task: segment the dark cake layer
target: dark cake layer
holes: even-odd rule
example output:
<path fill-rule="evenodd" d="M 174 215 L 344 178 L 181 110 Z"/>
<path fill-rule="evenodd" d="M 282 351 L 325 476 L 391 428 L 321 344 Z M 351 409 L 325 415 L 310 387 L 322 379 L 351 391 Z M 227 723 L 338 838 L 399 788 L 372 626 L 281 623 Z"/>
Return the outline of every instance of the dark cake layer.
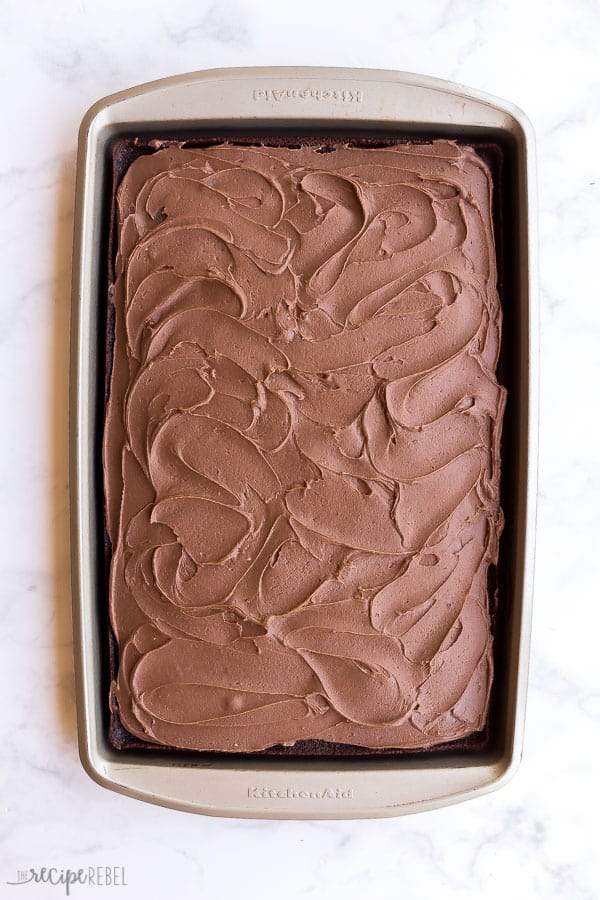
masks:
<path fill-rule="evenodd" d="M 498 497 L 500 428 L 505 395 L 495 376 L 500 336 L 489 170 L 472 150 L 442 141 L 382 148 L 248 147 L 225 144 L 199 149 L 171 145 L 131 163 L 119 188 L 114 353 L 105 437 L 107 525 L 112 548 L 110 610 L 120 658 L 112 699 L 127 732 L 147 742 L 183 748 L 245 752 L 298 741 L 326 754 L 330 743 L 415 750 L 463 739 L 485 725 L 492 674 L 486 571 L 495 560 L 502 519 Z"/>

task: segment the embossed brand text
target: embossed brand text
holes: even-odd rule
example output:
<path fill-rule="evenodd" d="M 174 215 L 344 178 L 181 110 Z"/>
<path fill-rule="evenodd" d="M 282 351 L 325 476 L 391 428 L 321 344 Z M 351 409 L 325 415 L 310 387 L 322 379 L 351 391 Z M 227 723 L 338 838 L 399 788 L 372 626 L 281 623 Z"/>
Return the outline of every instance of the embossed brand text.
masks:
<path fill-rule="evenodd" d="M 265 88 L 263 89 L 254 89 L 252 96 L 255 101 L 280 101 L 290 99 L 304 100 L 309 99 L 320 101 L 332 100 L 344 103 L 361 103 L 363 99 L 363 90 L 341 89 L 309 88 L 301 89 L 292 88 L 284 89 Z"/>
<path fill-rule="evenodd" d="M 319 800 L 334 799 L 353 799 L 353 789 L 348 789 L 328 787 L 318 790 L 298 790 L 290 788 L 279 789 L 263 787 L 248 787 L 248 797 L 252 799 L 272 800 L 281 799 L 315 799 Z"/>

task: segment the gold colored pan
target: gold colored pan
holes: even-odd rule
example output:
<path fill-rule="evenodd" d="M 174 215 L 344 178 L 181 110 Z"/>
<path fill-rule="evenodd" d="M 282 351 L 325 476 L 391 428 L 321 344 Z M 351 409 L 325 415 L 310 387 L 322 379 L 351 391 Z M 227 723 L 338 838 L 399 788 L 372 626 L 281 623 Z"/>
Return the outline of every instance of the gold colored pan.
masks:
<path fill-rule="evenodd" d="M 402 815 L 458 802 L 498 788 L 515 773 L 522 751 L 530 642 L 537 476 L 538 290 L 534 137 L 528 118 L 512 104 L 442 80 L 393 71 L 332 68 L 249 68 L 201 71 L 139 86 L 99 101 L 89 110 L 80 126 L 72 290 L 70 477 L 71 481 L 72 581 L 80 758 L 88 774 L 101 785 L 139 799 L 197 813 L 238 817 L 335 819 Z M 356 134 L 364 136 L 443 137 L 499 144 L 504 154 L 500 226 L 503 234 L 502 287 L 505 326 L 502 380 L 510 389 L 502 451 L 503 501 L 507 524 L 502 540 L 495 682 L 491 716 L 491 739 L 485 751 L 424 753 L 418 756 L 298 759 L 116 750 L 108 743 L 107 606 L 104 574 L 100 446 L 104 400 L 103 309 L 105 305 L 112 142 L 120 136 L 171 136 L 214 133 L 224 136 L 245 130 L 250 133 Z"/>

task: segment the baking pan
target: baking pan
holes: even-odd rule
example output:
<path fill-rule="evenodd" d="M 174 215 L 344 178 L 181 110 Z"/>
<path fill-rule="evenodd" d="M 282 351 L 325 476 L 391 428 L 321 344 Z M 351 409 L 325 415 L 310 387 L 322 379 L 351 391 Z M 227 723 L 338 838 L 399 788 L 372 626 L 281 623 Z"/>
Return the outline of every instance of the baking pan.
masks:
<path fill-rule="evenodd" d="M 464 800 L 500 787 L 515 773 L 522 751 L 530 639 L 537 469 L 538 292 L 534 141 L 530 122 L 514 105 L 439 79 L 392 71 L 331 68 L 283 68 L 214 69 L 161 80 L 113 95 L 93 105 L 82 121 L 79 138 L 72 285 L 70 437 L 72 584 L 79 746 L 83 768 L 101 785 L 136 798 L 179 809 L 214 815 L 265 818 L 325 819 L 391 816 L 430 809 Z M 484 751 L 426 753 L 407 756 L 299 759 L 125 750 L 117 751 L 108 743 L 107 610 L 104 565 L 100 452 L 104 399 L 104 358 L 100 355 L 104 336 L 112 144 L 120 137 L 147 136 L 233 135 L 248 132 L 423 138 L 444 137 L 499 144 L 503 152 L 501 207 L 504 329 L 501 379 L 510 389 L 503 445 L 503 502 L 507 519 L 500 560 L 496 671 L 491 718 L 491 737 Z"/>

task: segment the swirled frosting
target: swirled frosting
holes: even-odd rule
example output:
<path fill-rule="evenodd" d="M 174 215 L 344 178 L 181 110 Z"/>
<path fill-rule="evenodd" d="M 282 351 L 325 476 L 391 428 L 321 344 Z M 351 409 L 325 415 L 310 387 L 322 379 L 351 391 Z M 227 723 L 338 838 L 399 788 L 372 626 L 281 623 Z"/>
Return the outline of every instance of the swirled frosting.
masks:
<path fill-rule="evenodd" d="M 488 565 L 496 562 L 502 515 L 499 503 L 499 441 L 505 394 L 495 375 L 501 327 L 491 210 L 492 183 L 487 167 L 473 150 L 449 141 L 370 148 L 337 144 L 332 148 L 219 145 L 197 150 L 174 143 L 132 162 L 119 188 L 114 357 L 103 445 L 107 526 L 112 546 L 109 614 L 119 650 L 118 674 L 111 688 L 125 729 L 148 742 L 195 750 L 252 751 L 309 738 L 374 748 L 424 748 L 481 730 L 486 719 L 492 674 L 491 635 L 486 581 Z"/>

